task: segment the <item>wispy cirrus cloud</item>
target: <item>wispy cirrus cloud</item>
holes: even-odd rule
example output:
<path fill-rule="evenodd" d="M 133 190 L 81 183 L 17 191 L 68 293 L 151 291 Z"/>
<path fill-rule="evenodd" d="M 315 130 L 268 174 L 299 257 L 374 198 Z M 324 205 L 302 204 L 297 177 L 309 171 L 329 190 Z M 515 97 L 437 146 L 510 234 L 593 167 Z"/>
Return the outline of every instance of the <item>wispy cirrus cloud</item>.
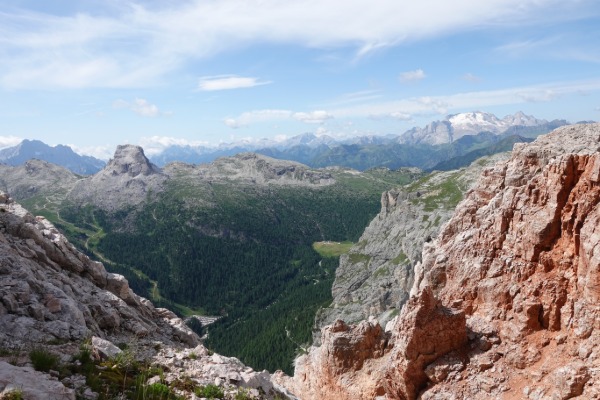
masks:
<path fill-rule="evenodd" d="M 236 117 L 232 117 L 226 118 L 223 122 L 231 128 L 235 129 L 257 123 L 293 120 L 311 124 L 321 124 L 334 117 L 326 111 L 321 110 L 317 110 L 309 112 L 294 112 L 289 110 L 271 109 L 264 109 L 245 112 Z"/>
<path fill-rule="evenodd" d="M 113 102 L 113 108 L 120 109 L 127 109 L 141 116 L 146 117 L 155 117 L 163 115 L 166 116 L 172 114 L 169 112 L 164 112 L 160 111 L 156 105 L 149 103 L 146 99 L 136 98 L 135 100 L 130 102 L 122 99 L 119 99 Z"/>
<path fill-rule="evenodd" d="M 322 110 L 316 110 L 318 111 L 306 112 L 297 112 L 293 114 L 293 118 L 299 121 L 307 123 L 323 124 L 326 120 L 334 118 L 331 114 L 326 111 Z"/>
<path fill-rule="evenodd" d="M 289 2 L 274 0 L 250 0 L 163 2 L 145 3 L 130 0 L 119 2 L 91 2 L 95 8 L 84 3 L 77 9 L 60 15 L 0 5 L 0 86 L 9 89 L 116 87 L 124 88 L 158 85 L 169 74 L 198 59 L 205 59 L 226 51 L 261 44 L 283 44 L 315 49 L 354 49 L 358 57 L 389 47 L 450 34 L 481 29 L 527 25 L 585 18 L 599 14 L 595 0 L 492 0 L 477 2 L 470 0 L 424 0 L 417 2 L 403 2 L 395 0 L 380 0 L 375 8 L 371 2 L 364 0 L 353 1 L 333 0 L 322 2 L 303 0 Z"/>
<path fill-rule="evenodd" d="M 556 82 L 537 85 L 514 87 L 494 90 L 463 92 L 447 95 L 408 98 L 385 102 L 379 102 L 329 110 L 327 111 L 337 118 L 374 117 L 393 117 L 393 115 L 404 116 L 447 114 L 450 110 L 463 111 L 501 105 L 514 105 L 532 102 L 552 101 L 566 95 L 580 94 L 584 91 L 600 91 L 600 79 Z"/>
<path fill-rule="evenodd" d="M 254 123 L 276 121 L 290 119 L 294 113 L 288 110 L 272 109 L 264 109 L 262 110 L 256 110 L 243 113 L 236 117 L 230 117 L 225 119 L 224 122 L 228 127 L 235 129 L 243 127 Z"/>
<path fill-rule="evenodd" d="M 425 72 L 421 69 L 415 69 L 417 70 L 402 72 L 399 77 L 400 81 L 404 83 L 415 82 L 422 80 L 426 77 L 426 76 Z"/>
<path fill-rule="evenodd" d="M 451 111 L 463 112 L 467 110 L 481 109 L 502 105 L 515 105 L 534 102 L 547 102 L 569 95 L 579 95 L 587 91 L 600 91 L 600 79 L 575 81 L 557 82 L 538 85 L 524 86 L 493 90 L 463 92 L 447 95 L 413 97 L 382 102 L 375 102 L 328 109 L 309 113 L 295 112 L 288 110 L 258 110 L 242 113 L 238 117 L 225 120 L 226 125 L 235 128 L 256 123 L 262 123 L 280 120 L 304 120 L 304 122 L 324 122 L 329 119 L 337 119 L 341 120 L 358 118 L 383 119 L 394 119 L 400 121 L 408 121 L 418 116 L 444 115 Z"/>
<path fill-rule="evenodd" d="M 478 83 L 482 81 L 482 78 L 471 73 L 465 73 L 462 77 L 463 80 L 466 81 L 474 83 Z"/>
<path fill-rule="evenodd" d="M 371 101 L 382 97 L 383 95 L 381 90 L 363 90 L 361 91 L 346 93 L 339 96 L 333 100 L 326 105 L 332 106 Z"/>
<path fill-rule="evenodd" d="M 213 91 L 228 90 L 244 88 L 250 88 L 265 85 L 272 83 L 271 81 L 262 81 L 254 77 L 242 77 L 235 75 L 219 75 L 217 76 L 211 76 L 201 77 L 199 80 L 198 89 L 202 91 Z"/>

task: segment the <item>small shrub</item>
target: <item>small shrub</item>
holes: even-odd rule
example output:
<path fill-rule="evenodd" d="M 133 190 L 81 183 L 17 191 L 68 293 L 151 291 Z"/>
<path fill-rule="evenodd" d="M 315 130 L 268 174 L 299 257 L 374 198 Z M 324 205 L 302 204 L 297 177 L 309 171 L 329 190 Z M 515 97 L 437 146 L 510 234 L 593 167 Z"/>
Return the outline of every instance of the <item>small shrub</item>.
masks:
<path fill-rule="evenodd" d="M 189 358 L 193 360 L 196 360 L 198 357 L 196 353 L 192 352 L 189 354 Z"/>
<path fill-rule="evenodd" d="M 0 394 L 0 398 L 3 400 L 22 400 L 24 399 L 22 390 L 18 389 L 14 389 L 7 392 Z"/>
<path fill-rule="evenodd" d="M 196 396 L 202 397 L 210 399 L 223 399 L 225 395 L 223 389 L 218 386 L 212 384 L 208 384 L 208 385 L 197 388 L 195 391 Z"/>
<path fill-rule="evenodd" d="M 146 400 L 159 400 L 176 399 L 177 397 L 171 390 L 168 386 L 162 383 L 155 383 L 144 387 L 143 394 L 144 394 L 143 399 Z"/>
<path fill-rule="evenodd" d="M 234 396 L 234 400 L 252 400 L 253 398 L 250 394 L 249 390 L 242 388 L 240 388 L 236 394 Z"/>
<path fill-rule="evenodd" d="M 190 392 L 194 392 L 197 388 L 197 383 L 188 376 L 184 376 L 180 379 L 176 379 L 171 383 L 171 387 L 177 389 L 184 391 Z"/>
<path fill-rule="evenodd" d="M 59 360 L 57 356 L 52 354 L 44 349 L 35 349 L 28 353 L 34 368 L 39 371 L 47 372 L 52 369 L 56 368 L 58 364 Z"/>

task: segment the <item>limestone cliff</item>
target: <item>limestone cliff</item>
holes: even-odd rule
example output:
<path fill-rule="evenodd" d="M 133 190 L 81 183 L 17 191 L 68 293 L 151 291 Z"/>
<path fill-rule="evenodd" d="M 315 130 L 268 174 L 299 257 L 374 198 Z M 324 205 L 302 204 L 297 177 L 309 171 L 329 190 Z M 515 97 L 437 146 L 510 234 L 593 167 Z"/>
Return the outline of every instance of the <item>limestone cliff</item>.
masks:
<path fill-rule="evenodd" d="M 413 283 L 415 265 L 420 262 L 423 244 L 436 237 L 441 225 L 449 219 L 457 203 L 475 183 L 479 175 L 484 168 L 508 157 L 508 153 L 504 153 L 480 159 L 469 166 L 456 171 L 442 172 L 434 172 L 403 188 L 389 191 L 382 194 L 380 212 L 371 222 L 365 230 L 358 243 L 350 249 L 349 253 L 341 256 L 340 263 L 332 289 L 333 301 L 330 306 L 319 311 L 316 318 L 313 341 L 320 344 L 321 329 L 340 318 L 347 323 L 356 323 L 373 315 L 383 325 L 395 315 L 406 301 Z"/>
<path fill-rule="evenodd" d="M 478 183 L 466 196 L 434 241 L 425 245 L 410 299 L 385 333 L 372 321 L 339 329 L 340 323 L 323 330 L 323 345 L 298 359 L 294 378 L 279 376 L 279 380 L 304 399 L 315 399 L 330 396 L 340 399 L 372 398 L 405 399 L 493 398 L 566 399 L 574 397 L 600 398 L 599 356 L 600 352 L 600 258 L 598 250 L 600 241 L 600 123 L 560 128 L 528 145 L 516 145 L 510 159 L 484 171 Z M 360 364 L 347 361 L 356 351 L 360 356 Z"/>

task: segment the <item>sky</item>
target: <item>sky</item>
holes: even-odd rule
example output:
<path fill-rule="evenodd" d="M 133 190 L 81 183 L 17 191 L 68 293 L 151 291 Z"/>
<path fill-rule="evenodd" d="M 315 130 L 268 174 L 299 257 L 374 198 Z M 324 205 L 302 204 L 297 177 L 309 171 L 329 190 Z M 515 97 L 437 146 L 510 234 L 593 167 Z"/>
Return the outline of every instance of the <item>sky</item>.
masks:
<path fill-rule="evenodd" d="M 52 145 L 68 144 L 80 153 L 108 159 L 120 143 L 141 144 L 151 156 L 170 144 L 208 145 L 263 138 L 280 140 L 308 132 L 338 137 L 397 134 L 458 112 L 485 111 L 501 117 L 520 111 L 543 119 L 600 120 L 600 3 L 596 0 L 293 0 L 52 0 L 3 0 L 0 5 L 0 148 L 15 145 L 23 139 L 38 139 Z"/>

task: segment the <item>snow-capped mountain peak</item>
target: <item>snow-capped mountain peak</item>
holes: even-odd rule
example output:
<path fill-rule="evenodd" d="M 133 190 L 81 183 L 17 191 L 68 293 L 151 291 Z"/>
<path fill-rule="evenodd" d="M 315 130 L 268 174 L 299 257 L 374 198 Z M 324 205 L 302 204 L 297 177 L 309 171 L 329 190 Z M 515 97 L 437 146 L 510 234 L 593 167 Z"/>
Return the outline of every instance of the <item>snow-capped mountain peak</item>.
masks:
<path fill-rule="evenodd" d="M 466 135 L 475 135 L 482 132 L 487 132 L 499 135 L 506 131 L 510 128 L 516 126 L 535 126 L 543 124 L 547 122 L 525 114 L 519 111 L 513 115 L 508 115 L 501 119 L 490 113 L 476 111 L 472 112 L 449 115 L 443 120 L 433 122 L 422 128 L 413 128 L 400 137 L 399 142 L 401 143 L 414 144 L 418 143 L 429 144 L 439 144 L 452 142 Z"/>

